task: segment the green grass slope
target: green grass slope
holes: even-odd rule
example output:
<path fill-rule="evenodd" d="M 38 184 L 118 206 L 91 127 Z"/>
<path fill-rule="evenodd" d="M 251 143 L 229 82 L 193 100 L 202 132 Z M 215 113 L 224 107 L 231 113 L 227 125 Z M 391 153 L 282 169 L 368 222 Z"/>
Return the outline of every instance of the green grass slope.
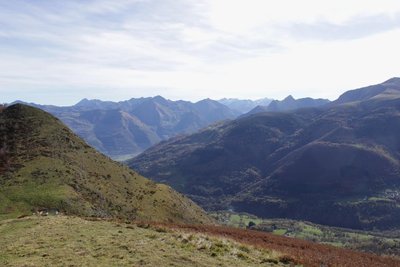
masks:
<path fill-rule="evenodd" d="M 0 221 L 0 266 L 7 266 L 160 266 L 196 266 L 200 267 L 219 266 L 295 266 L 285 262 L 284 254 L 271 250 L 259 249 L 224 238 L 157 227 L 144 228 L 140 225 L 103 221 L 89 221 L 77 217 L 57 216 L 41 217 L 33 216 L 29 218 Z"/>
<path fill-rule="evenodd" d="M 4 109 L 0 113 L 0 218 L 14 217 L 24 214 L 29 214 L 40 209 L 58 210 L 65 213 L 86 216 L 111 217 L 158 221 L 201 223 L 207 223 L 211 222 L 203 210 L 187 198 L 165 185 L 155 183 L 139 175 L 135 172 L 101 154 L 90 147 L 74 134 L 57 119 L 45 112 L 38 109 L 20 104 L 16 104 Z"/>

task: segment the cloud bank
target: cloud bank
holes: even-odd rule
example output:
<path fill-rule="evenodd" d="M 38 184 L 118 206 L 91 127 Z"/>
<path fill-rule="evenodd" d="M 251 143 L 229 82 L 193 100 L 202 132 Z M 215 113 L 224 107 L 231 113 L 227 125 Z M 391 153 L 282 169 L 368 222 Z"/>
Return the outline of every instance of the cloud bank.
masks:
<path fill-rule="evenodd" d="M 129 0 L 111 1 L 99 0 L 43 1 L 16 0 L 0 2 L 0 91 L 3 103 L 19 99 L 41 103 L 72 104 L 83 97 L 116 100 L 159 94 L 172 99 L 196 100 L 207 97 L 216 98 L 226 97 L 255 98 L 263 97 L 282 98 L 289 94 L 299 97 L 306 96 L 335 98 L 344 90 L 382 81 L 393 76 L 399 76 L 400 55 L 397 51 L 400 46 L 400 2 L 396 0 L 366 1 L 349 0 L 327 1 L 306 0 L 302 1 L 242 0 Z"/>

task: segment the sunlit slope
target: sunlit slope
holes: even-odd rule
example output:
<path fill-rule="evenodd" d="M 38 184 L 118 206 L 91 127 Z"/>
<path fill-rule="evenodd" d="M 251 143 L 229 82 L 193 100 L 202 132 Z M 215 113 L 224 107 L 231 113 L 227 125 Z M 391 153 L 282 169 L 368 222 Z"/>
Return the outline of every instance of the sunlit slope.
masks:
<path fill-rule="evenodd" d="M 17 104 L 7 108 L 0 113 L 0 141 L 2 154 L 1 158 L 0 195 L 0 216 L 7 217 L 29 214 L 33 211 L 44 208 L 62 211 L 66 213 L 86 216 L 117 217 L 147 220 L 201 223 L 210 222 L 204 211 L 187 198 L 176 192 L 168 186 L 154 183 L 122 165 L 97 152 L 75 135 L 57 119 L 47 113 L 33 107 Z"/>

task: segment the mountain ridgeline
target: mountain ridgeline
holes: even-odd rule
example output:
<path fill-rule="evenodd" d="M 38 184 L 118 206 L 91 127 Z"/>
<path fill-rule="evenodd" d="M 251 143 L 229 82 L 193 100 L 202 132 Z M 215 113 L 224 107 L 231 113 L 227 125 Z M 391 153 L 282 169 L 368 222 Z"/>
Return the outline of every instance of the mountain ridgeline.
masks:
<path fill-rule="evenodd" d="M 305 98 L 295 99 L 290 95 L 281 101 L 277 100 L 272 101 L 267 105 L 258 105 L 243 116 L 246 116 L 262 112 L 278 112 L 294 110 L 302 108 L 318 107 L 329 103 L 330 101 L 326 99 L 321 99 Z"/>
<path fill-rule="evenodd" d="M 261 112 L 206 128 L 194 134 L 175 138 L 161 143 L 149 149 L 137 157 L 129 161 L 129 165 L 144 175 L 158 181 L 167 183 L 181 192 L 186 194 L 208 210 L 231 209 L 250 213 L 267 218 L 279 217 L 304 220 L 327 225 L 361 229 L 387 229 L 400 226 L 400 78 L 393 78 L 383 83 L 346 92 L 335 101 L 320 107 L 300 109 L 292 112 Z"/>
<path fill-rule="evenodd" d="M 269 98 L 264 98 L 255 100 L 245 99 L 228 98 L 224 98 L 217 101 L 225 105 L 231 109 L 238 112 L 242 114 L 246 113 L 258 106 L 267 106 L 274 100 Z"/>
<path fill-rule="evenodd" d="M 218 101 L 206 99 L 193 103 L 186 101 L 172 101 L 159 96 L 154 97 L 140 98 L 117 102 L 85 99 L 72 106 L 62 107 L 47 105 L 40 105 L 32 103 L 17 102 L 34 106 L 50 113 L 60 119 L 74 132 L 99 151 L 117 160 L 122 160 L 130 158 L 159 142 L 179 135 L 192 133 L 211 124 L 226 120 L 231 120 L 257 106 L 263 110 L 265 105 L 277 103 L 267 98 L 255 100 L 222 99 Z M 303 107 L 317 105 L 319 100 L 310 99 L 302 102 L 300 98 L 294 104 L 289 101 L 279 101 L 279 110 L 287 110 L 299 105 Z M 251 113 L 257 112 L 256 107 Z"/>
<path fill-rule="evenodd" d="M 156 221 L 202 223 L 210 221 L 204 211 L 187 198 L 165 185 L 155 183 L 139 175 L 125 166 L 115 162 L 95 150 L 74 134 L 56 118 L 45 112 L 36 108 L 20 104 L 16 104 L 0 110 L 0 217 L 15 217 L 43 209 L 50 210 L 56 210 L 69 214 L 84 216 L 109 217 Z"/>
<path fill-rule="evenodd" d="M 193 103 L 186 101 L 171 101 L 159 96 L 154 97 L 131 99 L 126 101 L 116 102 L 84 99 L 74 106 L 64 107 L 30 104 L 46 111 L 57 117 L 88 143 L 103 153 L 115 159 L 123 159 L 137 154 L 149 147 L 161 141 L 180 134 L 192 133 L 199 129 L 218 121 L 236 118 L 240 114 L 214 100 L 206 99 Z"/>

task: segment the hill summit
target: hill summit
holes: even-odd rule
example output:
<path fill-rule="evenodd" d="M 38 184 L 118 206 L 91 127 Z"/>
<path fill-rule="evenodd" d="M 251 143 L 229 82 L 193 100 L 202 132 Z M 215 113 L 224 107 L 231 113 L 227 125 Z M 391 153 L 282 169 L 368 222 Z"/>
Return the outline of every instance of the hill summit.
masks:
<path fill-rule="evenodd" d="M 187 198 L 165 185 L 155 183 L 139 175 L 135 172 L 96 151 L 74 134 L 56 118 L 45 112 L 36 108 L 20 104 L 16 104 L 0 110 L 0 217 L 13 217 L 43 209 L 60 211 L 65 213 L 84 216 L 115 217 L 131 219 L 159 221 L 201 223 L 211 222 L 203 210 Z"/>

